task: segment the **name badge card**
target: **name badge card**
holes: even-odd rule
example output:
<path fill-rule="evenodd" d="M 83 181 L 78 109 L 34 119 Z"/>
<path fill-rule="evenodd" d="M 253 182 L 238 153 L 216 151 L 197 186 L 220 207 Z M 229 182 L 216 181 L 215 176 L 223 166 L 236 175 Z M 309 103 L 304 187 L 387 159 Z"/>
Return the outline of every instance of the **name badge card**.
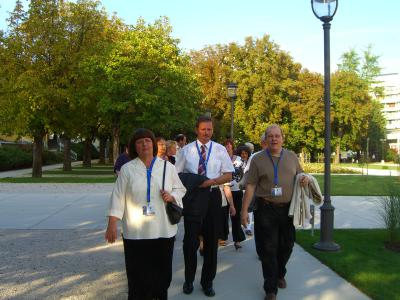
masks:
<path fill-rule="evenodd" d="M 282 196 L 282 189 L 281 187 L 277 187 L 277 186 L 271 189 L 271 195 L 274 197 L 278 197 Z"/>
<path fill-rule="evenodd" d="M 145 205 L 144 207 L 143 205 L 143 215 L 148 216 L 153 216 L 155 215 L 155 211 L 153 206 L 149 205 Z"/>

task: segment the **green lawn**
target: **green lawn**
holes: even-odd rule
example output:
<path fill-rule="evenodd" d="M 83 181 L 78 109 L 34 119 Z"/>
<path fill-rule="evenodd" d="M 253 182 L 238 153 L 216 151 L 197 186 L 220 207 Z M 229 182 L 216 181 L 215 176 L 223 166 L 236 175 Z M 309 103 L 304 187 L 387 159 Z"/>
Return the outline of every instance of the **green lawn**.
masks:
<path fill-rule="evenodd" d="M 80 168 L 82 169 L 74 169 L 71 171 L 66 172 L 58 169 L 54 170 L 48 170 L 43 172 L 44 175 L 92 175 L 90 176 L 97 175 L 114 175 L 113 170 L 114 169 L 101 169 L 97 168 L 91 169 L 86 169 Z"/>
<path fill-rule="evenodd" d="M 368 164 L 368 169 L 387 170 L 400 170 L 400 166 L 387 165 L 377 164 Z M 367 167 L 367 165 L 366 164 L 362 165 L 358 164 L 349 164 L 345 163 L 347 164 L 340 164 L 337 166 L 345 167 L 349 167 L 362 168 L 366 169 Z"/>
<path fill-rule="evenodd" d="M 43 173 L 43 177 L 41 178 L 24 177 L 6 178 L 0 178 L 0 182 L 19 183 L 111 183 L 115 182 L 116 177 L 113 172 L 113 165 L 92 165 L 92 168 L 86 168 L 81 166 L 73 166 L 72 171 L 66 172 L 62 171 L 62 169 L 57 169 L 45 171 Z"/>
<path fill-rule="evenodd" d="M 15 183 L 114 183 L 116 179 L 115 177 L 103 177 L 105 176 L 99 177 L 66 177 L 49 177 L 35 178 L 27 177 L 5 178 L 0 178 L 0 182 Z"/>
<path fill-rule="evenodd" d="M 374 196 L 387 195 L 387 186 L 392 183 L 400 184 L 400 177 L 388 176 L 345 175 L 331 175 L 331 195 L 338 196 Z M 322 192 L 323 190 L 324 175 L 313 175 L 318 181 Z"/>
<path fill-rule="evenodd" d="M 80 166 L 74 166 L 71 172 L 64 172 L 60 169 L 45 171 L 43 173 L 43 178 L 20 177 L 12 178 L 4 178 L 0 179 L 0 182 L 25 183 L 97 183 L 111 183 L 115 181 L 112 166 L 95 166 L 92 168 L 84 168 Z M 400 184 L 400 180 L 399 177 L 380 176 L 342 175 L 331 174 L 331 195 L 336 196 L 378 196 L 387 194 L 386 187 L 391 183 L 395 183 Z M 318 181 L 323 192 L 323 175 L 313 175 Z"/>
<path fill-rule="evenodd" d="M 373 299 L 376 300 L 400 300 L 400 253 L 396 253 L 385 249 L 383 244 L 386 240 L 386 234 L 385 230 L 377 229 L 348 229 L 344 230 L 334 230 L 334 240 L 341 246 L 341 250 L 337 252 L 325 252 L 317 250 L 312 247 L 314 243 L 319 241 L 319 231 L 316 231 L 314 237 L 310 236 L 310 231 L 306 230 L 301 230 L 297 232 L 297 243 L 319 260 Z"/>

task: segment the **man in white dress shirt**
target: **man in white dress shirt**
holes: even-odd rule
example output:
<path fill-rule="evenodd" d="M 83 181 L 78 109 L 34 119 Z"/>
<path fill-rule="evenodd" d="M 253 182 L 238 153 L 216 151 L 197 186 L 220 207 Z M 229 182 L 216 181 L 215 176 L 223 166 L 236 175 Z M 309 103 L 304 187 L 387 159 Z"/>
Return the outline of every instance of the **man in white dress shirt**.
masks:
<path fill-rule="evenodd" d="M 200 116 L 196 123 L 196 128 L 197 140 L 185 146 L 178 154 L 175 166 L 178 173 L 186 173 L 197 174 L 208 178 L 198 188 L 207 190 L 208 197 L 202 202 L 207 202 L 206 214 L 199 220 L 192 220 L 188 218 L 184 218 L 184 222 L 185 232 L 183 246 L 185 265 L 185 282 L 183 286 L 183 292 L 186 294 L 191 294 L 193 290 L 193 283 L 196 271 L 197 261 L 197 252 L 199 245 L 199 235 L 203 235 L 204 249 L 204 258 L 202 270 L 201 281 L 200 281 L 204 294 L 209 297 L 214 296 L 213 281 L 216 274 L 218 242 L 218 228 L 221 204 L 221 194 L 219 186 L 232 180 L 233 165 L 227 152 L 224 146 L 211 140 L 213 133 L 213 124 L 211 118 L 207 116 Z"/>

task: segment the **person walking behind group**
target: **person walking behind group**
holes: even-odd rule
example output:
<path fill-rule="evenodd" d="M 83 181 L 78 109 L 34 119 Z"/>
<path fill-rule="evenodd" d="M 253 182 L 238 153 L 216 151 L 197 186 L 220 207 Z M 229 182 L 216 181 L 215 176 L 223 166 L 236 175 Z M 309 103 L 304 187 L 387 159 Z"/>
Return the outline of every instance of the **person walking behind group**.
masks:
<path fill-rule="evenodd" d="M 166 140 L 162 137 L 156 137 L 157 149 L 157 156 L 160 158 L 164 160 L 168 160 L 167 153 Z"/>
<path fill-rule="evenodd" d="M 122 230 L 126 270 L 128 282 L 128 299 L 143 300 L 153 299 L 166 300 L 168 296 L 168 290 L 172 277 L 172 261 L 175 236 L 177 232 L 177 225 L 171 225 L 166 213 L 165 202 L 173 202 L 182 207 L 182 198 L 185 194 L 186 190 L 179 178 L 173 165 L 157 157 L 157 146 L 154 135 L 149 129 L 137 129 L 129 142 L 129 156 L 133 159 L 122 167 L 111 196 L 109 208 L 107 212 L 108 222 L 105 238 L 109 243 L 114 243 L 117 238 L 117 221 L 122 220 Z M 165 189 L 162 191 L 164 166 L 165 168 Z"/>
<path fill-rule="evenodd" d="M 175 140 L 177 143 L 177 153 L 179 153 L 182 148 L 187 144 L 187 139 L 185 135 L 183 134 L 178 134 L 175 139 Z"/>
<path fill-rule="evenodd" d="M 185 231 L 183 243 L 183 247 L 185 266 L 185 280 L 182 291 L 186 294 L 191 294 L 193 290 L 193 282 L 195 278 L 197 263 L 197 250 L 199 246 L 199 236 L 203 236 L 204 250 L 204 258 L 200 283 L 205 295 L 211 297 L 215 295 L 213 287 L 213 281 L 216 275 L 218 242 L 218 228 L 221 206 L 221 194 L 219 186 L 227 182 L 231 181 L 234 169 L 226 149 L 221 145 L 211 140 L 213 133 L 213 126 L 212 119 L 207 116 L 202 116 L 197 119 L 195 131 L 197 135 L 197 140 L 185 146 L 178 154 L 175 166 L 178 173 L 189 173 L 208 178 L 199 187 L 204 193 L 204 198 L 200 199 L 205 211 L 204 215 L 201 215 L 199 220 L 189 219 L 184 214 L 184 225 Z"/>
<path fill-rule="evenodd" d="M 116 176 L 118 176 L 120 172 L 121 167 L 125 164 L 131 160 L 131 159 L 129 156 L 128 149 L 128 145 L 125 145 L 124 147 L 124 151 L 120 154 L 115 162 L 114 167 L 114 172 Z"/>
<path fill-rule="evenodd" d="M 174 165 L 176 161 L 177 145 L 176 141 L 170 140 L 169 139 L 166 143 L 166 154 L 168 158 L 169 163 L 170 162 Z"/>
<path fill-rule="evenodd" d="M 231 215 L 232 233 L 232 237 L 234 242 L 234 246 L 236 250 L 242 248 L 240 243 L 246 239 L 241 224 L 241 212 L 243 193 L 239 187 L 238 183 L 241 179 L 243 175 L 243 162 L 239 156 L 234 154 L 234 143 L 232 139 L 227 139 L 224 143 L 226 149 L 233 165 L 235 171 L 233 176 L 233 180 L 225 185 L 228 185 L 228 190 L 225 194 L 229 194 L 229 189 L 232 195 L 234 208 L 236 209 L 236 213 Z"/>
<path fill-rule="evenodd" d="M 266 130 L 266 135 L 267 149 L 256 154 L 252 158 L 248 174 L 245 194 L 242 209 L 242 224 L 246 227 L 248 218 L 247 214 L 247 210 L 255 191 L 256 197 L 256 204 L 254 226 L 256 251 L 261 261 L 264 280 L 264 289 L 266 293 L 266 299 L 271 300 L 276 299 L 278 288 L 285 288 L 287 284 L 285 279 L 286 271 L 286 265 L 291 255 L 295 240 L 295 229 L 292 218 L 288 216 L 289 207 L 294 187 L 295 178 L 296 174 L 303 172 L 298 159 L 294 153 L 283 148 L 284 139 L 282 130 L 279 126 L 274 124 L 269 126 Z M 307 176 L 303 176 L 300 180 L 302 186 L 306 186 L 308 182 Z"/>

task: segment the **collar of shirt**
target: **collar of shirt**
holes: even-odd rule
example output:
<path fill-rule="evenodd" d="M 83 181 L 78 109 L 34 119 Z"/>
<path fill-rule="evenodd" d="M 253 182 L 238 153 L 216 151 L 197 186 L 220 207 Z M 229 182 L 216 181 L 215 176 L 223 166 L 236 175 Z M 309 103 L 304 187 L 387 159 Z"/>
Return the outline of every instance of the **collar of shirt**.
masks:
<path fill-rule="evenodd" d="M 201 145 L 204 145 L 206 149 L 206 153 L 209 149 L 212 141 L 210 140 L 205 144 L 201 143 L 197 138 L 197 143 L 200 149 Z"/>

